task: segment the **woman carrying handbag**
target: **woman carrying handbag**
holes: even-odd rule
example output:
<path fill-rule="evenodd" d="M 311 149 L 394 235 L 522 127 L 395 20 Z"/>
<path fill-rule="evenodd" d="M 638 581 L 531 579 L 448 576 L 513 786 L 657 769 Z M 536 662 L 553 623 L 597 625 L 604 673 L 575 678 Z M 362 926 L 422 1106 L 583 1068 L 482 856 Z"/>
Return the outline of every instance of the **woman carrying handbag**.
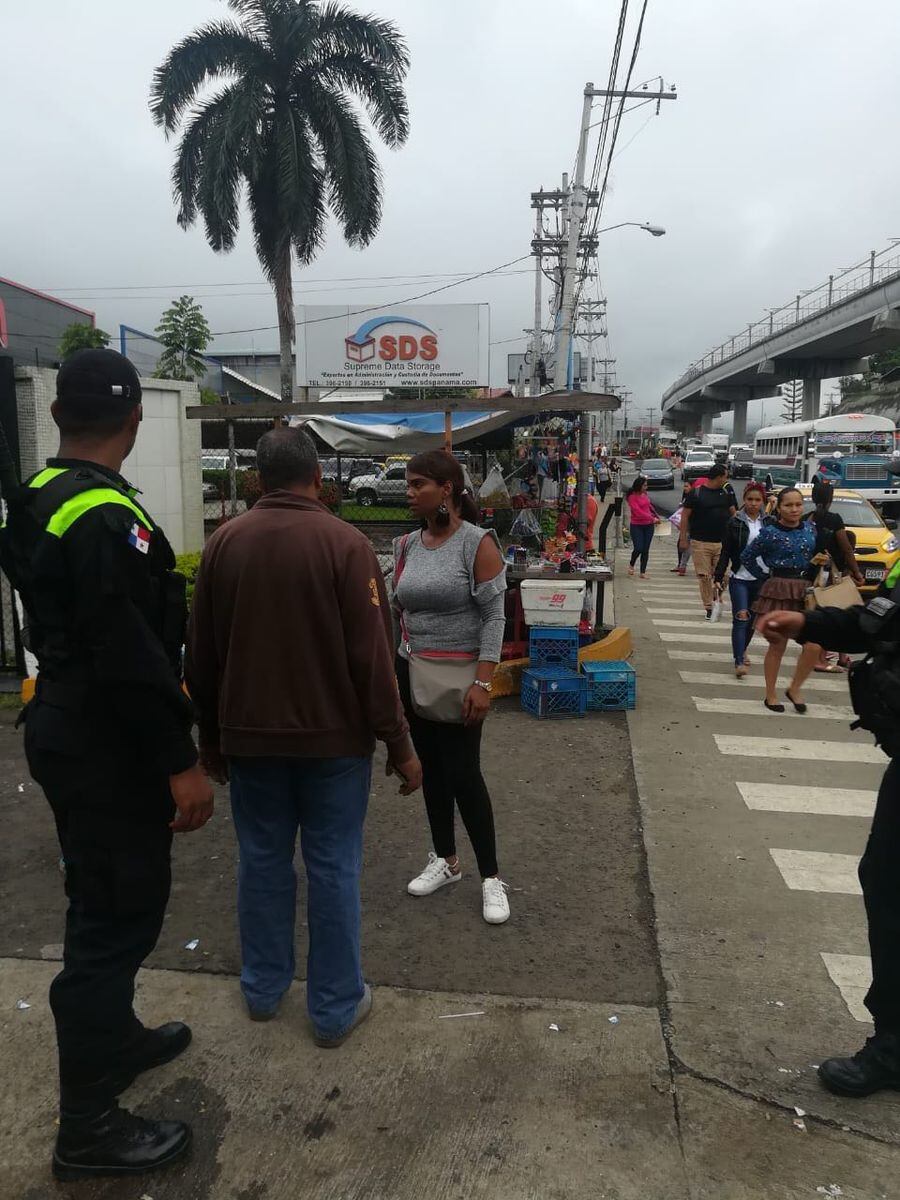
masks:
<path fill-rule="evenodd" d="M 495 533 L 477 528 L 478 510 L 466 488 L 461 464 L 445 450 L 417 454 L 407 465 L 407 496 L 412 514 L 421 520 L 421 528 L 395 541 L 394 606 L 400 624 L 397 676 L 414 743 L 423 767 L 423 789 L 433 845 L 427 866 L 407 887 L 412 896 L 426 896 L 462 878 L 455 842 L 455 811 L 457 807 L 472 844 L 482 881 L 483 917 L 490 924 L 504 923 L 510 916 L 506 885 L 499 879 L 492 803 L 481 771 L 480 754 L 483 723 L 489 711 L 493 673 L 500 659 L 505 625 L 504 607 L 505 569 Z"/>

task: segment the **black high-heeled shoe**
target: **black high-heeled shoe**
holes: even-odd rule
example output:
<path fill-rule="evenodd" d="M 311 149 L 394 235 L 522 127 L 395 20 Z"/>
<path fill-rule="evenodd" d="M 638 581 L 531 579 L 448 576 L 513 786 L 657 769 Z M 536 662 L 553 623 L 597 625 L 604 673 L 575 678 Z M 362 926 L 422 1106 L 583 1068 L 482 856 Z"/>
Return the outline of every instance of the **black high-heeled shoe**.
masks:
<path fill-rule="evenodd" d="M 785 709 L 784 705 L 779 703 L 770 703 L 764 699 L 764 706 L 769 710 L 776 713 L 784 713 Z"/>
<path fill-rule="evenodd" d="M 785 695 L 792 705 L 796 713 L 802 715 L 807 712 L 807 707 L 806 703 L 796 701 L 791 694 L 790 689 L 786 689 Z"/>

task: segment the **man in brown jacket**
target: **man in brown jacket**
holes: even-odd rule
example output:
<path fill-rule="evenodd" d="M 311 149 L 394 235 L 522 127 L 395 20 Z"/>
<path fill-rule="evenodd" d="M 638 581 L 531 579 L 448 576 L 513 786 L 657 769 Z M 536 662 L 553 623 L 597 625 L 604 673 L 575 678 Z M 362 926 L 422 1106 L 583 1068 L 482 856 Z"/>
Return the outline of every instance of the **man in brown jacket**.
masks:
<path fill-rule="evenodd" d="M 308 880 L 307 1003 L 317 1045 L 338 1046 L 369 1013 L 372 1001 L 360 964 L 360 879 L 363 831 L 375 738 L 386 742 L 390 768 L 403 778 L 402 794 L 409 794 L 421 785 L 421 768 L 412 746 L 394 675 L 390 613 L 380 567 L 366 537 L 333 515 L 320 501 L 321 473 L 314 443 L 305 431 L 279 428 L 264 434 L 256 449 L 264 495 L 252 510 L 219 528 L 206 543 L 197 579 L 187 645 L 186 679 L 198 716 L 201 761 L 214 778 L 230 777 L 233 817 L 240 850 L 238 905 L 242 955 L 241 987 L 252 1019 L 272 1018 L 294 977 L 295 843 L 298 828 Z"/>

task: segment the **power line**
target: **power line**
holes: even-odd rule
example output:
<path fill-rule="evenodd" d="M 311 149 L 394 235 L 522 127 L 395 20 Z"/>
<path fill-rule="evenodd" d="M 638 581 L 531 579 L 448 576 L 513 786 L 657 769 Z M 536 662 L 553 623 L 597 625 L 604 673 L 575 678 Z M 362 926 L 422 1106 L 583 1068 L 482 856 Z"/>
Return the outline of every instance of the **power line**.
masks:
<path fill-rule="evenodd" d="M 266 280 L 253 280 L 255 281 L 174 283 L 162 285 L 144 283 L 132 285 L 86 285 L 59 287 L 45 287 L 38 290 L 50 293 L 64 294 L 125 291 L 138 290 L 157 290 L 170 291 L 183 288 L 220 287 L 265 287 L 271 290 L 271 285 Z M 466 271 L 454 272 L 435 271 L 422 274 L 406 273 L 395 275 L 384 275 L 380 274 L 349 277 L 313 277 L 303 276 L 292 279 L 292 283 L 300 286 L 323 283 L 351 283 L 384 280 L 393 282 L 400 281 L 431 280 L 461 278 L 471 273 Z"/>

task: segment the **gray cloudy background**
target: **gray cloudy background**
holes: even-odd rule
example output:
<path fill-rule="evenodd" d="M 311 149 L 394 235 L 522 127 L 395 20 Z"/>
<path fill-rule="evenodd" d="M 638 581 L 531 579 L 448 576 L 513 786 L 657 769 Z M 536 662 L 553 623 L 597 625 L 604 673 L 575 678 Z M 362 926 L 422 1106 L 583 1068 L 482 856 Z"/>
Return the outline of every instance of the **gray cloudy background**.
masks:
<path fill-rule="evenodd" d="M 794 295 L 900 235 L 896 125 L 900 102 L 897 50 L 900 19 L 895 0 L 756 0 L 650 0 L 634 81 L 661 75 L 678 86 L 679 99 L 648 121 L 649 105 L 624 118 L 613 175 L 601 225 L 648 220 L 668 228 L 657 240 L 635 229 L 616 230 L 601 238 L 601 269 L 619 383 L 632 390 L 641 417 L 694 357 Z M 0 274 L 96 310 L 99 325 L 116 334 L 119 321 L 151 331 L 169 300 L 186 291 L 198 297 L 215 332 L 275 324 L 274 305 L 255 258 L 248 226 L 230 256 L 212 253 L 199 226 L 185 233 L 176 226 L 168 179 L 173 150 L 151 121 L 146 101 L 152 73 L 173 43 L 200 23 L 230 11 L 216 0 L 156 0 L 147 6 L 110 0 L 35 0 L 3 10 L 4 184 L 0 201 Z M 385 215 L 379 236 L 365 252 L 347 249 L 335 230 L 316 264 L 296 271 L 297 303 L 388 302 L 427 288 L 429 283 L 314 282 L 351 277 L 479 271 L 528 253 L 531 233 L 530 191 L 555 185 L 573 163 L 584 82 L 605 83 L 619 6 L 612 0 L 558 0 L 551 6 L 528 0 L 363 0 L 354 6 L 394 20 L 407 38 L 412 59 L 408 88 L 413 133 L 404 149 L 379 152 L 385 175 Z M 494 342 L 516 337 L 532 318 L 532 275 L 524 272 L 482 280 L 443 293 L 440 300 L 489 300 Z M 219 347 L 269 349 L 278 343 L 274 330 L 219 339 Z M 493 345 L 492 382 L 505 383 L 507 352 L 525 349 L 525 342 Z"/>

